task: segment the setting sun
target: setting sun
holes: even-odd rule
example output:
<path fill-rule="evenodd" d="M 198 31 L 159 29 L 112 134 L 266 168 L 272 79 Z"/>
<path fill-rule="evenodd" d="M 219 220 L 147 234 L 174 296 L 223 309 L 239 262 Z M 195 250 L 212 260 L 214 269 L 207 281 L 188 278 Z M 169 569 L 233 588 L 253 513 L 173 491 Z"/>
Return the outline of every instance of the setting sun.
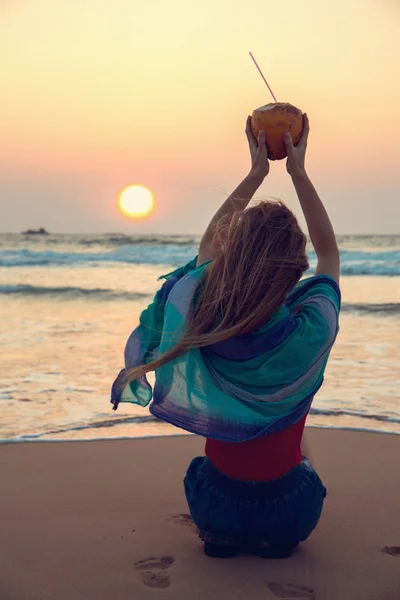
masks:
<path fill-rule="evenodd" d="M 119 209 L 123 215 L 129 218 L 136 219 L 144 218 L 150 215 L 154 208 L 154 197 L 149 189 L 141 185 L 133 185 L 125 188 L 120 194 L 118 200 L 118 205 Z"/>

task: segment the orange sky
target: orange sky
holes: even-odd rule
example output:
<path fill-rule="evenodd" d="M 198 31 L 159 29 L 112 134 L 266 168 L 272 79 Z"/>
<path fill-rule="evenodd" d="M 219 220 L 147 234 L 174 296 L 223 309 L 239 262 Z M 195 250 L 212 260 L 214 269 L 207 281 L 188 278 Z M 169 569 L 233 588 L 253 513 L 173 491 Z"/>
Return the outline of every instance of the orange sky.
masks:
<path fill-rule="evenodd" d="M 288 101 L 307 111 L 312 125 L 308 167 L 340 233 L 398 233 L 400 176 L 400 95 L 399 4 L 390 0 L 339 0 L 334 3 L 318 0 L 288 0 L 284 3 L 268 0 L 204 0 L 194 3 L 183 0 L 14 0 L 0 3 L 1 102 L 0 185 L 1 231 L 13 231 L 42 225 L 53 231 L 200 232 L 218 205 L 246 173 L 249 163 L 243 129 L 247 113 L 271 99 L 247 52 L 252 50 L 279 100 Z M 123 219 L 115 210 L 117 193 L 130 182 L 148 185 L 156 194 L 157 210 L 149 220 L 135 223 Z M 259 193 L 283 198 L 297 212 L 295 196 L 282 164 L 272 163 L 271 173 Z"/>

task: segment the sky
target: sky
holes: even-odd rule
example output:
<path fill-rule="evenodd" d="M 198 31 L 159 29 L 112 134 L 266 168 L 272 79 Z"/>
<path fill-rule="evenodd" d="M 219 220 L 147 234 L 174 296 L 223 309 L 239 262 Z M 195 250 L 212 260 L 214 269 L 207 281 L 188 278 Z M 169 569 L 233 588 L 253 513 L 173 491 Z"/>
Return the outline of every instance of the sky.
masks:
<path fill-rule="evenodd" d="M 112 0 L 0 0 L 0 99 L 0 232 L 12 232 L 42 225 L 52 232 L 201 233 L 218 207 L 249 170 L 249 154 L 244 131 L 246 116 L 272 99 L 247 53 L 252 50 L 279 101 L 290 102 L 308 113 L 311 125 L 307 163 L 308 171 L 328 209 L 338 234 L 398 233 L 400 220 L 400 1 L 394 0 L 288 0 L 284 3 L 270 0 Z M 118 212 L 116 201 L 120 190 L 130 184 L 143 184 L 155 194 L 156 210 L 147 220 L 129 221 Z M 271 163 L 270 173 L 256 197 L 282 198 L 300 217 L 299 206 L 283 160 Z"/>

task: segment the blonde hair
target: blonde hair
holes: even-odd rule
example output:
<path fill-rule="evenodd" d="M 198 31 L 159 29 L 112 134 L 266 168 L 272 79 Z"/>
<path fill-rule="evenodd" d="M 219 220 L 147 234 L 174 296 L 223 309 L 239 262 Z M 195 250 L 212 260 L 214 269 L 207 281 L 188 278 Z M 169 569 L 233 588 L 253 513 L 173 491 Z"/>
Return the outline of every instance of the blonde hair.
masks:
<path fill-rule="evenodd" d="M 264 201 L 244 211 L 239 211 L 218 221 L 214 231 L 213 244 L 215 258 L 205 271 L 205 275 L 196 293 L 196 299 L 182 338 L 174 347 L 149 363 L 129 370 L 126 374 L 126 384 L 182 355 L 191 349 L 212 345 L 232 337 L 256 331 L 284 304 L 287 295 L 308 268 L 306 252 L 306 238 L 292 212 L 281 202 Z"/>

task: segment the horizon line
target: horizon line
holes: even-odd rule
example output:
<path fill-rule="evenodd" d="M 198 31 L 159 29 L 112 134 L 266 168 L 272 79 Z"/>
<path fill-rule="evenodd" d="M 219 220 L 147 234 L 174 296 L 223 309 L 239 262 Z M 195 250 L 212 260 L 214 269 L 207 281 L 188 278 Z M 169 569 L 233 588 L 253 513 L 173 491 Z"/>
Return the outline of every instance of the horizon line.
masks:
<path fill-rule="evenodd" d="M 87 232 L 71 232 L 66 231 L 60 232 L 52 232 L 45 230 L 48 232 L 43 234 L 37 233 L 25 233 L 25 231 L 0 231 L 0 235 L 19 235 L 40 236 L 75 235 L 84 235 L 88 236 L 101 235 L 117 235 L 134 236 L 139 235 L 144 237 L 157 236 L 183 236 L 198 237 L 204 235 L 201 233 L 186 232 L 174 233 L 151 232 L 143 233 L 139 232 L 111 231 Z M 338 237 L 343 237 L 347 236 L 358 237 L 374 236 L 387 237 L 400 236 L 400 232 L 394 233 L 381 233 L 377 232 L 371 233 L 338 233 L 334 234 Z M 307 237 L 310 237 L 307 232 Z M 34 228 L 33 231 L 37 231 Z"/>

